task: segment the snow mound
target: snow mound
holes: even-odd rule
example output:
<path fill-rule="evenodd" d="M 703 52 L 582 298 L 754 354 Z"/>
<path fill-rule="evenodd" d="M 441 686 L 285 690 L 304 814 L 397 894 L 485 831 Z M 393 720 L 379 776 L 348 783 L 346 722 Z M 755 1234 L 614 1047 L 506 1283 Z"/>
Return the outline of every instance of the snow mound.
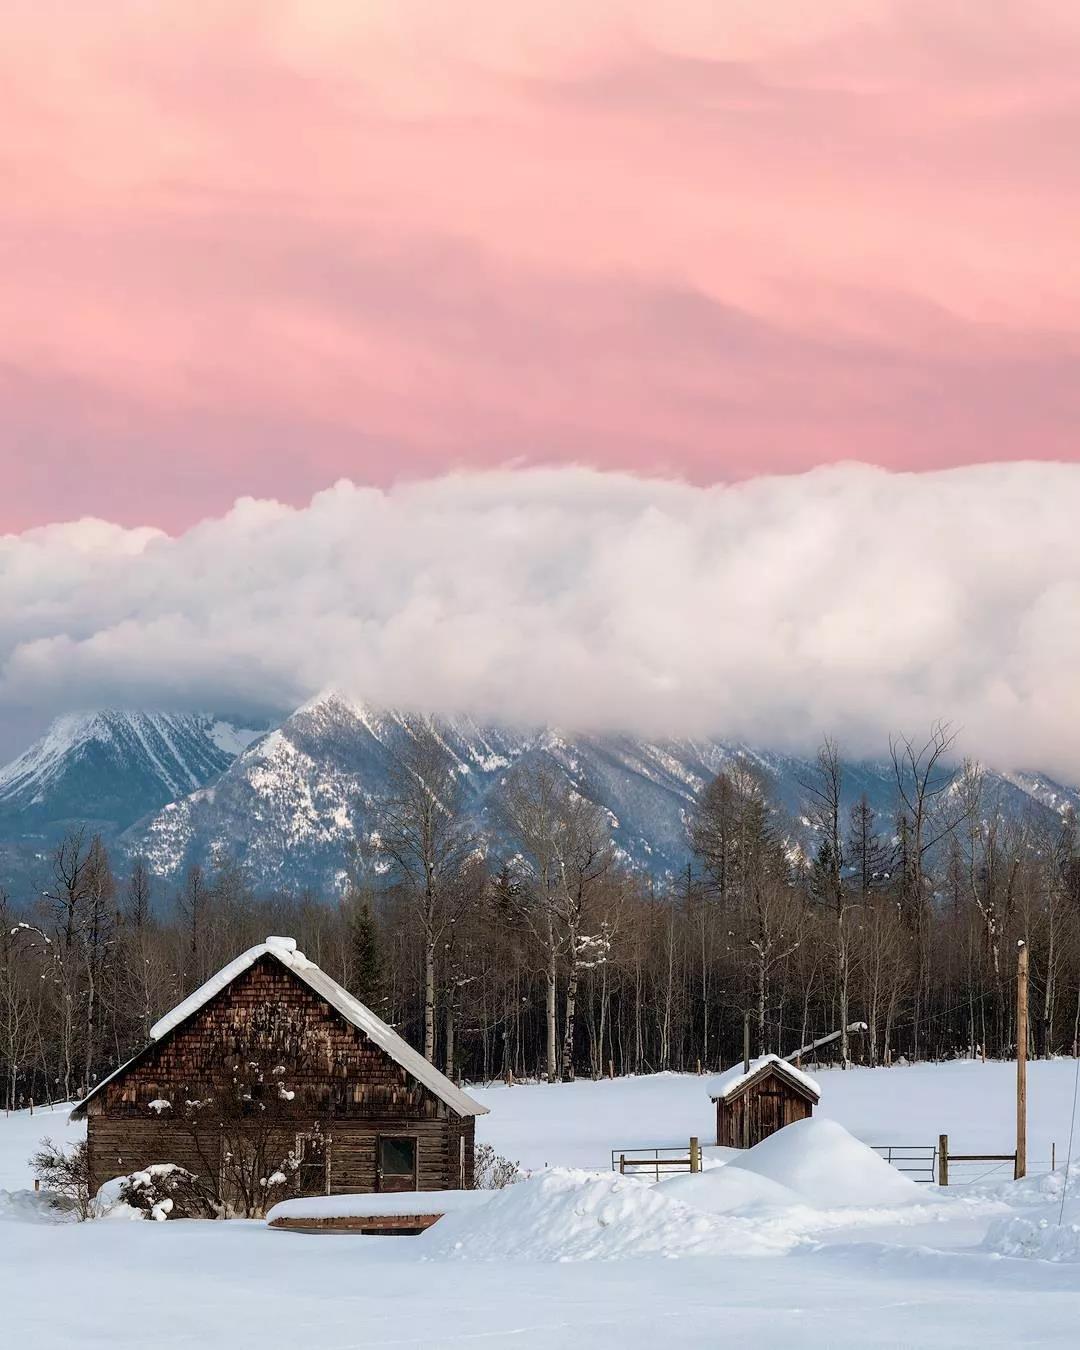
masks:
<path fill-rule="evenodd" d="M 65 1221 L 76 1217 L 73 1212 L 56 1208 L 52 1199 L 47 1192 L 37 1192 L 27 1189 L 20 1190 L 0 1190 L 0 1220 L 11 1220 L 49 1222 Z"/>
<path fill-rule="evenodd" d="M 1080 1263 L 1080 1200 L 1066 1202 L 1063 1213 L 1058 1204 L 1047 1205 L 1027 1216 L 1009 1216 L 996 1219 L 990 1225 L 984 1243 L 985 1248 L 1000 1255 L 1057 1262 Z"/>
<path fill-rule="evenodd" d="M 810 1118 L 791 1124 L 760 1142 L 724 1169 L 743 1169 L 765 1177 L 795 1192 L 803 1201 L 819 1208 L 850 1206 L 865 1207 L 913 1202 L 918 1196 L 918 1187 L 835 1121 L 823 1118 Z"/>
<path fill-rule="evenodd" d="M 749 1221 L 708 1214 L 664 1195 L 663 1189 L 629 1177 L 553 1168 L 499 1191 L 479 1211 L 450 1213 L 417 1240 L 426 1259 L 492 1261 L 567 1261 L 612 1260 L 646 1256 L 677 1257 L 701 1255 L 761 1255 L 786 1253 L 802 1239 L 787 1230 L 762 1230 Z"/>
<path fill-rule="evenodd" d="M 742 1168 L 736 1168 L 724 1165 L 696 1174 L 679 1175 L 664 1181 L 654 1188 L 667 1197 L 708 1213 L 721 1214 L 744 1214 L 764 1210 L 796 1207 L 804 1203 L 801 1197 L 787 1186 L 765 1175 Z"/>

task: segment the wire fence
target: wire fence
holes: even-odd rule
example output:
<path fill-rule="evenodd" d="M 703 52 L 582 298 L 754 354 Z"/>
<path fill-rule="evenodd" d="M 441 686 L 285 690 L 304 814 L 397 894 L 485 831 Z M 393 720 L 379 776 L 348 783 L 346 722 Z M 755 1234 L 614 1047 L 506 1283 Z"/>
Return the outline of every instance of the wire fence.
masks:
<path fill-rule="evenodd" d="M 945 1155 L 947 1164 L 945 1174 L 949 1186 L 966 1186 L 1013 1179 L 1015 1167 L 1015 1154 L 985 1155 L 953 1153 L 951 1149 Z M 937 1184 L 942 1176 L 941 1165 L 942 1156 L 937 1145 L 914 1145 L 882 1144 L 871 1146 L 884 1160 L 918 1184 Z M 1042 1159 L 1027 1159 L 1026 1176 L 1046 1175 L 1057 1168 L 1057 1146 L 1052 1144 L 1050 1157 Z"/>
<path fill-rule="evenodd" d="M 937 1162 L 938 1152 L 935 1145 L 873 1145 L 872 1148 L 887 1162 L 915 1182 L 922 1184 L 934 1184 L 937 1179 Z"/>

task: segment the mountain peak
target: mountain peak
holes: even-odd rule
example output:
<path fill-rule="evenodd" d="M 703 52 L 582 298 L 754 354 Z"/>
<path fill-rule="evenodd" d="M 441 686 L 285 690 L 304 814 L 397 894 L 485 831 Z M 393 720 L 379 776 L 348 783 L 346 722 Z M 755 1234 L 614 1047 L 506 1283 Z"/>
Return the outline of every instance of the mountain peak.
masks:
<path fill-rule="evenodd" d="M 178 713 L 117 709 L 106 709 L 60 715 L 41 737 L 0 772 L 0 821 L 6 835 L 17 820 L 20 829 L 52 833 L 69 821 L 82 820 L 104 829 L 124 829 L 141 816 L 191 792 L 217 777 L 260 732 L 209 713 Z"/>

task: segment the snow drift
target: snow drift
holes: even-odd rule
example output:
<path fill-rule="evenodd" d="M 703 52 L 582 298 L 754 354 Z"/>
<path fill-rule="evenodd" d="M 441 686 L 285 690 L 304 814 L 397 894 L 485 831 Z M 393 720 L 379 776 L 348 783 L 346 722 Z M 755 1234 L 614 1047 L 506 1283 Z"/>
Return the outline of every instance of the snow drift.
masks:
<path fill-rule="evenodd" d="M 1000 1255 L 1065 1263 L 1080 1263 L 1080 1180 L 1075 1165 L 1070 1171 L 1067 1199 L 1062 1205 L 1061 1194 L 1065 1181 L 1064 1169 L 1012 1185 L 1017 1200 L 1024 1190 L 1043 1199 L 1043 1203 L 1021 1215 L 1006 1215 L 994 1220 L 987 1231 L 984 1248 Z"/>
<path fill-rule="evenodd" d="M 914 1201 L 918 1195 L 918 1187 L 834 1121 L 819 1116 L 794 1123 L 767 1138 L 727 1165 L 731 1168 L 745 1170 L 760 1175 L 796 1193 L 806 1203 L 819 1208 L 846 1206 L 880 1206 Z"/>
<path fill-rule="evenodd" d="M 491 1261 L 525 1260 L 562 1262 L 660 1256 L 671 1258 L 698 1255 L 781 1255 L 802 1240 L 788 1231 L 762 1231 L 749 1221 L 710 1215 L 666 1196 L 661 1188 L 629 1177 L 553 1168 L 502 1190 L 479 1210 L 449 1214 L 419 1239 L 425 1258 Z"/>

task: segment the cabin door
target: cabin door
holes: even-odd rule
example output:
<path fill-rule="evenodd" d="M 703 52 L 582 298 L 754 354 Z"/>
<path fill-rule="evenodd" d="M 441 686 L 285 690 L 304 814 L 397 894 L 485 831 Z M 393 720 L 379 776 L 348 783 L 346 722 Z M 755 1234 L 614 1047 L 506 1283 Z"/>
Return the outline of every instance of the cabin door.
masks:
<path fill-rule="evenodd" d="M 381 1192 L 398 1192 L 418 1189 L 418 1141 L 413 1137 L 380 1136 L 377 1142 L 377 1190 Z"/>

